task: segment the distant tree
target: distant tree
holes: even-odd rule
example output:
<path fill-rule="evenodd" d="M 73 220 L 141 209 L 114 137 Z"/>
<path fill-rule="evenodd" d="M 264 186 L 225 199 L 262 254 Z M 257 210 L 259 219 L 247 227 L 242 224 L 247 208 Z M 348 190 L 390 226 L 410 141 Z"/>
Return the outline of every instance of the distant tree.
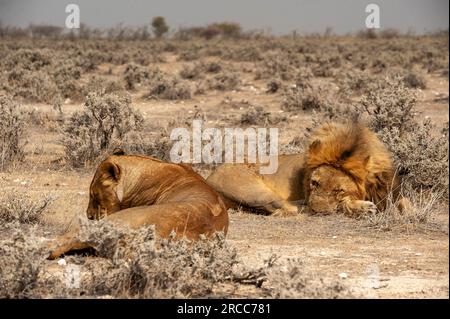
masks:
<path fill-rule="evenodd" d="M 164 34 L 168 32 L 169 28 L 169 27 L 166 23 L 165 18 L 161 16 L 158 16 L 153 18 L 152 23 L 153 32 L 157 38 L 161 38 Z"/>
<path fill-rule="evenodd" d="M 207 28 L 211 29 L 215 29 L 219 32 L 218 33 L 225 37 L 232 38 L 236 38 L 242 35 L 242 30 L 241 26 L 237 23 L 229 22 L 221 22 L 219 23 L 215 23 L 211 25 L 210 24 Z"/>

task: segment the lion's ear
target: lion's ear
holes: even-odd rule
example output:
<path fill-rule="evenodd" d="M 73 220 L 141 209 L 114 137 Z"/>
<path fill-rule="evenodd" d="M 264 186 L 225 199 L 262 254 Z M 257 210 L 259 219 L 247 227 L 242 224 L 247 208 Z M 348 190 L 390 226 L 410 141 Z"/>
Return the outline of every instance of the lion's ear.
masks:
<path fill-rule="evenodd" d="M 118 181 L 119 180 L 121 171 L 119 166 L 116 164 L 110 162 L 106 162 L 104 167 L 104 171 L 108 178 L 110 178 L 114 180 L 114 181 Z"/>
<path fill-rule="evenodd" d="M 317 139 L 315 140 L 310 144 L 309 148 L 309 152 L 314 152 L 318 151 L 321 145 L 321 141 Z"/>
<path fill-rule="evenodd" d="M 118 156 L 122 155 L 125 155 L 125 151 L 121 148 L 116 148 L 114 149 L 112 154 L 115 155 L 120 155 Z"/>

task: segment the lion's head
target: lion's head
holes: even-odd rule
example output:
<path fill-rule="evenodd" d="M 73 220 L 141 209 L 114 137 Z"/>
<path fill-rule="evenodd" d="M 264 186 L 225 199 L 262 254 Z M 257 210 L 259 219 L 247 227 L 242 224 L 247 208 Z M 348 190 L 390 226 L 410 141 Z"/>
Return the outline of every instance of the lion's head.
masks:
<path fill-rule="evenodd" d="M 331 166 L 323 165 L 312 171 L 310 180 L 309 191 L 309 208 L 315 213 L 335 213 L 342 209 L 340 205 L 345 197 L 349 197 L 353 199 L 357 199 L 361 197 L 360 191 L 358 186 L 352 178 L 342 171 Z"/>
<path fill-rule="evenodd" d="M 306 155 L 306 171 L 304 183 L 308 204 L 313 213 L 333 213 L 342 210 L 346 201 L 357 200 L 373 201 L 380 209 L 384 205 L 384 201 L 390 188 L 395 182 L 390 155 L 384 146 L 378 139 L 375 134 L 361 124 L 356 123 L 346 124 L 329 123 L 322 126 L 313 133 L 310 139 L 308 151 Z"/>
<path fill-rule="evenodd" d="M 87 215 L 88 219 L 94 219 L 98 220 L 121 209 L 121 197 L 123 196 L 122 192 L 119 188 L 119 182 L 121 175 L 121 170 L 118 164 L 114 162 L 110 157 L 99 165 L 90 186 L 90 195 L 89 204 L 87 210 Z M 117 149 L 113 151 L 113 155 L 123 155 L 123 150 Z"/>

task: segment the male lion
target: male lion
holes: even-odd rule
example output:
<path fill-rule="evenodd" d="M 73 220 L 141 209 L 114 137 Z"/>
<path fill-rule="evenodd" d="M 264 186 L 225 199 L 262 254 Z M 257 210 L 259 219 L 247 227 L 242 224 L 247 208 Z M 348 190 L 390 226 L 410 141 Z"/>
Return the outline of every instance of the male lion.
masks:
<path fill-rule="evenodd" d="M 359 123 L 342 124 L 336 123 L 327 123 L 315 130 L 309 140 L 306 154 L 279 156 L 279 165 L 276 173 L 268 175 L 258 174 L 259 164 L 223 164 L 207 178 L 207 182 L 224 197 L 229 208 L 241 205 L 265 211 L 277 215 L 294 214 L 298 212 L 298 202 L 307 203 L 312 213 L 328 213 L 343 212 L 350 215 L 356 215 L 385 209 L 387 199 L 391 193 L 394 200 L 398 199 L 400 183 L 395 173 L 390 154 L 374 133 Z M 398 201 L 399 209 L 405 209 L 409 202 L 403 198 Z"/>
<path fill-rule="evenodd" d="M 124 155 L 123 151 L 119 149 L 99 165 L 90 186 L 90 197 L 87 213 L 88 218 L 97 220 L 102 218 L 118 224 L 136 228 L 147 225 L 155 225 L 156 234 L 162 237 L 168 237 L 173 230 L 179 236 L 183 236 L 195 240 L 202 234 L 208 236 L 218 231 L 228 232 L 228 214 L 225 206 L 220 196 L 207 184 L 203 178 L 192 170 L 189 166 L 166 163 L 150 157 L 134 155 Z M 54 259 L 71 250 L 90 248 L 89 243 L 82 243 L 74 239 L 77 233 L 76 229 L 56 240 L 56 248 L 52 249 L 49 259 Z"/>

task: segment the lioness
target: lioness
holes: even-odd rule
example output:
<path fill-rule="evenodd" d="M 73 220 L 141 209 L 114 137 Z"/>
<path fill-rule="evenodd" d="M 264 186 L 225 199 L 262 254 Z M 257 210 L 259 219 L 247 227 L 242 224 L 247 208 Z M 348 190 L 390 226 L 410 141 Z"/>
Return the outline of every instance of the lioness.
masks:
<path fill-rule="evenodd" d="M 294 214 L 298 212 L 298 203 L 307 203 L 312 213 L 332 213 L 340 211 L 352 215 L 383 210 L 390 193 L 395 201 L 399 196 L 399 184 L 389 152 L 373 132 L 359 123 L 327 123 L 315 130 L 309 140 L 306 154 L 279 156 L 279 165 L 276 173 L 268 175 L 258 174 L 259 164 L 225 164 L 220 166 L 207 178 L 207 182 L 223 196 L 228 207 L 242 205 L 277 215 Z M 409 205 L 407 199 L 401 198 L 398 202 L 399 208 L 404 209 Z"/>
<path fill-rule="evenodd" d="M 136 228 L 147 225 L 155 225 L 156 234 L 162 237 L 168 237 L 173 230 L 179 236 L 184 236 L 190 239 L 197 239 L 202 234 L 208 236 L 218 231 L 228 232 L 228 214 L 225 206 L 220 196 L 207 184 L 203 178 L 192 170 L 189 166 L 167 163 L 150 157 L 134 155 L 124 155 L 123 151 L 119 149 L 99 165 L 90 186 L 90 199 L 86 214 L 89 219 L 105 219 L 118 224 Z M 75 241 L 76 229 L 56 240 L 56 248 L 52 249 L 49 259 L 54 259 L 71 250 L 88 248 L 89 244 Z"/>

